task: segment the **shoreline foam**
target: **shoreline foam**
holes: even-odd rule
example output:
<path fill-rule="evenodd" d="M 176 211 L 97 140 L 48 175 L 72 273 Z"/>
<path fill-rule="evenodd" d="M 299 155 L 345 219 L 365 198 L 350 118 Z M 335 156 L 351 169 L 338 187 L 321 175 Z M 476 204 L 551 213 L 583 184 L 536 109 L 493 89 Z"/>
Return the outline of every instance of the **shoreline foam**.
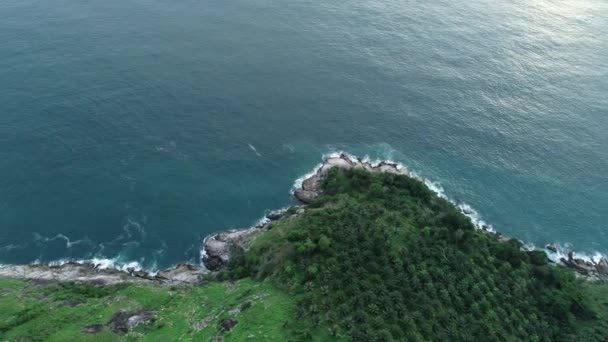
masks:
<path fill-rule="evenodd" d="M 141 279 L 154 280 L 157 275 L 186 265 L 198 274 L 209 272 L 204 261 L 213 258 L 208 252 L 206 247 L 211 240 L 218 241 L 221 236 L 224 251 L 220 261 L 224 264 L 228 261 L 228 249 L 230 244 L 258 231 L 263 231 L 273 220 L 280 219 L 290 207 L 285 207 L 277 210 L 267 210 L 265 215 L 248 228 L 226 230 L 207 235 L 203 240 L 199 252 L 200 265 L 196 266 L 184 263 L 160 271 L 156 269 L 146 269 L 137 261 L 120 261 L 120 255 L 114 258 L 95 258 L 83 260 L 62 259 L 45 263 L 34 262 L 28 265 L 14 265 L 0 264 L 0 276 L 8 276 L 6 270 L 11 269 L 15 270 L 40 269 L 48 268 L 56 270 L 68 265 L 81 267 L 88 270 L 92 267 L 95 272 L 113 274 L 117 272 L 126 274 L 132 277 L 140 275 Z M 495 231 L 492 225 L 483 220 L 479 212 L 465 202 L 457 202 L 447 196 L 441 184 L 421 176 L 403 164 L 389 159 L 384 160 L 378 159 L 373 160 L 367 156 L 360 158 L 343 151 L 338 151 L 322 155 L 323 162 L 318 164 L 311 170 L 295 180 L 289 192 L 297 198 L 297 192 L 303 190 L 307 181 L 312 181 L 314 186 L 319 187 L 318 181 L 329 168 L 339 166 L 340 160 L 350 163 L 350 167 L 360 167 L 372 172 L 392 172 L 409 176 L 422 182 L 438 196 L 448 201 L 457 207 L 473 224 L 476 228 L 490 234 L 494 234 L 502 239 L 509 239 Z M 575 258 L 574 250 L 569 244 L 551 243 L 542 248 L 518 239 L 523 245 L 525 250 L 543 250 L 552 262 L 583 272 L 583 268 L 577 266 L 589 268 L 606 261 L 606 256 L 598 252 L 594 252 L 592 256 L 586 253 L 577 253 Z M 60 238 L 65 239 L 70 243 L 69 239 L 63 235 L 51 238 L 52 240 Z M 333 159 L 335 165 L 330 165 Z M 72 244 L 80 243 L 76 241 Z"/>

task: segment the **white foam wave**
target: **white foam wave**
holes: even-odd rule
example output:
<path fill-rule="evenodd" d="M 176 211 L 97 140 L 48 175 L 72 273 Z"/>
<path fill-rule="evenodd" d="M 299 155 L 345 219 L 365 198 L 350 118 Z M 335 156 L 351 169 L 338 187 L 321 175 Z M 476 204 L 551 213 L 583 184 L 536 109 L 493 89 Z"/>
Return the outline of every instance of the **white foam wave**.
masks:
<path fill-rule="evenodd" d="M 0 251 L 5 252 L 6 252 L 17 249 L 22 249 L 26 247 L 26 244 L 11 244 L 4 246 L 0 247 Z"/>
<path fill-rule="evenodd" d="M 598 251 L 588 252 L 574 252 L 574 246 L 569 243 L 555 243 L 549 244 L 543 247 L 538 247 L 532 243 L 528 242 L 524 244 L 524 249 L 529 251 L 534 250 L 541 250 L 545 252 L 550 260 L 556 263 L 560 263 L 562 259 L 569 260 L 569 253 L 572 253 L 572 257 L 576 259 L 580 259 L 586 262 L 597 263 L 603 258 L 606 258 L 606 255 Z M 550 246 L 551 244 L 551 248 L 547 248 Z"/>
<path fill-rule="evenodd" d="M 83 243 L 90 243 L 90 239 L 87 237 L 77 240 L 73 241 L 72 242 L 70 238 L 63 234 L 58 234 L 52 237 L 46 237 L 41 235 L 37 233 L 34 233 L 34 241 L 41 242 L 45 243 L 60 239 L 64 240 L 66 243 L 66 248 L 70 248 L 75 245 Z"/>
<path fill-rule="evenodd" d="M 263 157 L 262 156 L 253 145 L 249 143 L 248 145 L 251 150 L 259 157 Z"/>
<path fill-rule="evenodd" d="M 292 195 L 294 193 L 296 189 L 302 188 L 303 181 L 315 175 L 323 165 L 322 163 L 318 163 L 313 169 L 313 170 L 296 179 L 294 183 L 290 192 Z"/>
<path fill-rule="evenodd" d="M 70 259 L 68 258 L 56 260 L 48 262 L 42 262 L 37 260 L 32 263 L 33 265 L 44 264 L 51 266 L 61 266 L 68 263 L 87 264 L 94 265 L 97 269 L 104 270 L 113 269 L 125 272 L 127 272 L 131 269 L 135 271 L 145 271 L 152 275 L 159 271 L 158 270 L 157 262 L 153 261 L 151 266 L 144 268 L 141 263 L 146 260 L 143 258 L 139 261 L 129 260 L 125 260 L 121 254 L 113 258 L 96 257 L 88 259 Z"/>

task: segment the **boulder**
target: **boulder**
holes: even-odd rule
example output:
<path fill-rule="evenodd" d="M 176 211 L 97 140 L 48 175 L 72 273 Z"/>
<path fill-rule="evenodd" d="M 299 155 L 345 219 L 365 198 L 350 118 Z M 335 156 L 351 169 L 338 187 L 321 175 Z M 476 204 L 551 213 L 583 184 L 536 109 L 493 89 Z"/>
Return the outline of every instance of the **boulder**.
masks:
<path fill-rule="evenodd" d="M 303 190 L 304 189 L 299 189 L 294 192 L 295 197 L 302 202 L 306 204 L 313 202 L 319 195 L 319 194 L 313 191 Z"/>
<path fill-rule="evenodd" d="M 318 175 L 313 175 L 313 176 L 304 180 L 302 184 L 302 188 L 303 190 L 316 192 L 320 190 L 319 188 L 320 178 Z"/>
<path fill-rule="evenodd" d="M 546 249 L 552 252 L 557 253 L 557 247 L 554 243 L 550 243 L 545 246 Z"/>
<path fill-rule="evenodd" d="M 339 156 L 341 157 L 336 157 L 327 159 L 324 164 L 327 165 L 331 167 L 336 167 L 344 169 L 349 169 L 353 167 L 353 165 L 350 160 L 349 160 L 344 156 Z"/>
<path fill-rule="evenodd" d="M 225 331 L 229 331 L 235 327 L 238 322 L 236 320 L 232 319 L 226 319 L 221 322 L 221 329 Z"/>
<path fill-rule="evenodd" d="M 221 270 L 224 264 L 224 263 L 221 258 L 220 258 L 216 256 L 209 256 L 205 255 L 204 257 L 203 255 L 202 261 L 205 267 L 210 271 L 217 271 Z"/>
<path fill-rule="evenodd" d="M 205 239 L 202 247 L 204 251 L 202 261 L 207 270 L 216 271 L 227 265 L 230 258 L 231 249 L 235 247 L 242 247 L 249 237 L 256 232 L 259 231 L 259 227 L 255 227 L 243 230 L 234 230 L 220 233 Z"/>
<path fill-rule="evenodd" d="M 277 211 L 272 211 L 266 215 L 266 218 L 272 221 L 275 221 L 280 219 L 286 214 L 286 210 L 275 210 Z"/>
<path fill-rule="evenodd" d="M 154 314 L 149 311 L 129 312 L 122 310 L 112 316 L 108 323 L 114 333 L 120 335 L 124 335 L 138 325 L 148 323 L 154 321 Z"/>

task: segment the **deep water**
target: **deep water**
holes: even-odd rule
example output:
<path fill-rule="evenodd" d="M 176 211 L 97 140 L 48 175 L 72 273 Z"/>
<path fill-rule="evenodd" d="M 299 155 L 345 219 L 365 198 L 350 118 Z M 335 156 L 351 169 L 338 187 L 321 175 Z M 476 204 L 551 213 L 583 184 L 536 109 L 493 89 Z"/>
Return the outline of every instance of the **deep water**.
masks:
<path fill-rule="evenodd" d="M 0 2 L 0 263 L 105 258 L 120 262 L 136 261 L 151 269 L 198 258 L 200 240 L 213 231 L 249 226 L 266 211 L 293 203 L 289 191 L 295 179 L 311 169 L 325 153 L 340 149 L 361 156 L 399 161 L 443 186 L 448 197 L 475 207 L 496 230 L 538 245 L 556 241 L 586 253 L 608 253 L 608 3 L 604 0 L 508 1 L 439 1 L 163 0 L 7 0 Z"/>

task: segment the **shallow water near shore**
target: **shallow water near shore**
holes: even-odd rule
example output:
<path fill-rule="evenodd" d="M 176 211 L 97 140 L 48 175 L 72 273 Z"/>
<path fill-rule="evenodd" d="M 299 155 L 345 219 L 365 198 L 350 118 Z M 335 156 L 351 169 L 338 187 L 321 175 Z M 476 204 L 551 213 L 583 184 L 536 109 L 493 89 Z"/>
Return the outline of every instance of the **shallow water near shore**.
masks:
<path fill-rule="evenodd" d="M 425 2 L 361 1 L 334 3 L 307 1 L 120 1 L 86 2 L 71 0 L 47 2 L 9 0 L 0 4 L 0 188 L 0 264 L 94 259 L 118 266 L 136 262 L 146 269 L 159 269 L 184 261 L 197 262 L 202 238 L 215 231 L 250 226 L 267 211 L 294 203 L 289 191 L 295 179 L 310 171 L 327 152 L 342 151 L 372 159 L 391 159 L 438 183 L 449 198 L 472 207 L 498 231 L 538 246 L 555 241 L 589 255 L 608 252 L 608 97 L 608 3 L 602 1 L 507 2 L 473 1 L 465 5 L 448 1 Z"/>

